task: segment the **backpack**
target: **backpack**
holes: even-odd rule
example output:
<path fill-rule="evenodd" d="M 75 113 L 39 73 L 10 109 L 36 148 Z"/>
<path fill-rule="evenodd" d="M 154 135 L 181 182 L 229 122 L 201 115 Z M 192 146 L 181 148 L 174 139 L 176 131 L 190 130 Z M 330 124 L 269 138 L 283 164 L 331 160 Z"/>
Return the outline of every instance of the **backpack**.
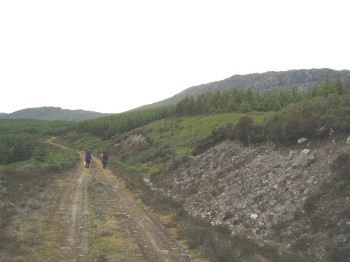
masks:
<path fill-rule="evenodd" d="M 102 154 L 102 158 L 105 162 L 108 158 L 108 154 L 105 152 L 103 152 Z"/>
<path fill-rule="evenodd" d="M 85 157 L 85 159 L 91 159 L 92 158 L 91 153 L 91 151 L 87 151 Z"/>

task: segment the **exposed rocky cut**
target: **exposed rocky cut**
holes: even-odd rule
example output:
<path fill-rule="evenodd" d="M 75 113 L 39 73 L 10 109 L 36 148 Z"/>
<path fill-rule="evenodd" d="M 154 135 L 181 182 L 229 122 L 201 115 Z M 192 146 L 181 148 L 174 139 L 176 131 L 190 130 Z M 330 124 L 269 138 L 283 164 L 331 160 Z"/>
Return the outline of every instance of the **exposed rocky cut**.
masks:
<path fill-rule="evenodd" d="M 165 194 L 184 203 L 187 210 L 192 214 L 211 221 L 215 225 L 226 224 L 233 234 L 243 235 L 261 241 L 268 241 L 281 244 L 282 247 L 296 252 L 301 251 L 307 252 L 320 259 L 329 257 L 332 252 L 348 248 L 350 241 L 350 203 L 349 180 L 344 181 L 336 174 L 331 171 L 330 167 L 334 160 L 342 153 L 350 153 L 350 145 L 346 143 L 347 135 L 337 140 L 313 141 L 304 140 L 292 147 L 279 146 L 273 143 L 256 144 L 247 146 L 234 141 L 226 141 L 211 148 L 201 155 L 193 156 L 173 173 L 166 176 L 159 182 L 155 186 Z"/>

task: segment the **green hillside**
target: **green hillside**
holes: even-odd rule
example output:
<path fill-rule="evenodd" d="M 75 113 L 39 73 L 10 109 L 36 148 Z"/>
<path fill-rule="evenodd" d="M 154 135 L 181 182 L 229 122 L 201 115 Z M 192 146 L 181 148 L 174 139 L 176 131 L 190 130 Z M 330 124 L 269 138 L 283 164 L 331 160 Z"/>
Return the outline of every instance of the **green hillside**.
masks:
<path fill-rule="evenodd" d="M 38 108 L 30 108 L 19 110 L 9 114 L 3 114 L 5 113 L 0 114 L 0 119 L 31 119 L 46 120 L 53 121 L 57 120 L 70 121 L 80 121 L 84 120 L 97 118 L 99 117 L 109 115 L 107 114 L 90 111 L 82 110 L 75 110 L 63 109 L 59 107 L 40 107 Z"/>
<path fill-rule="evenodd" d="M 181 158 L 189 156 L 201 140 L 212 134 L 213 130 L 221 126 L 235 125 L 244 114 L 229 113 L 223 114 L 207 115 L 192 117 L 184 117 L 170 118 L 156 121 L 137 129 L 131 131 L 124 135 L 128 136 L 131 134 L 142 134 L 149 145 L 141 149 L 137 143 L 124 147 L 122 141 L 119 146 L 114 146 L 111 151 L 117 155 L 116 163 L 130 171 L 140 173 L 147 177 L 181 161 Z M 264 113 L 259 113 L 255 114 L 248 114 L 257 122 L 261 122 L 269 115 Z"/>

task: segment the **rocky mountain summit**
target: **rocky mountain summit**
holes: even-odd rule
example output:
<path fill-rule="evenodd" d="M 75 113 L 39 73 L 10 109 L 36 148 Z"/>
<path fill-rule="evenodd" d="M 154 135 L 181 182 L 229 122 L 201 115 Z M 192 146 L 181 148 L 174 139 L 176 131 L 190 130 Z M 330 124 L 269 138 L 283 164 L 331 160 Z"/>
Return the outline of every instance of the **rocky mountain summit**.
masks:
<path fill-rule="evenodd" d="M 154 188 L 181 202 L 192 215 L 211 221 L 213 225 L 226 225 L 230 228 L 232 235 L 242 235 L 262 243 L 273 243 L 285 251 L 308 253 L 317 260 L 334 261 L 340 257 L 346 257 L 350 244 L 350 202 L 349 181 L 341 179 L 331 168 L 333 162 L 343 153 L 350 154 L 350 141 L 349 135 L 334 138 L 315 141 L 303 138 L 290 147 L 269 142 L 258 144 L 245 145 L 235 141 L 224 141 L 198 156 L 192 156 L 176 170 L 159 181 L 155 181 Z"/>
<path fill-rule="evenodd" d="M 233 88 L 252 89 L 262 91 L 270 91 L 276 89 L 291 88 L 295 88 L 301 91 L 306 91 L 310 88 L 318 85 L 327 80 L 333 80 L 348 81 L 350 78 L 350 70 L 343 70 L 339 71 L 325 68 L 323 69 L 305 69 L 282 71 L 277 72 L 273 71 L 243 75 L 234 75 L 226 79 L 189 88 L 182 92 L 195 92 L 222 91 Z"/>

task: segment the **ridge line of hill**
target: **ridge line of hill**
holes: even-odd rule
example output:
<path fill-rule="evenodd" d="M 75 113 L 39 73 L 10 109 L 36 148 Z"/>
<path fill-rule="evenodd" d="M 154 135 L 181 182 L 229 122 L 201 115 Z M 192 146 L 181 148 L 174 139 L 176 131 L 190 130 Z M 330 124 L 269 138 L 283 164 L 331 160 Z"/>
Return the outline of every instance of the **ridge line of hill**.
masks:
<path fill-rule="evenodd" d="M 109 115 L 109 114 L 90 111 L 79 109 L 77 110 L 63 109 L 60 107 L 45 106 L 45 107 L 30 108 L 24 109 L 19 110 L 9 114 L 3 113 L 0 114 L 0 119 L 31 119 L 44 120 L 53 121 L 57 120 L 74 121 L 78 121 L 87 120 Z"/>
<path fill-rule="evenodd" d="M 320 69 L 298 69 L 283 71 L 270 71 L 263 73 L 256 73 L 241 75 L 237 74 L 222 80 L 216 81 L 187 88 L 171 97 L 157 102 L 129 110 L 132 111 L 148 108 L 152 108 L 175 104 L 185 97 L 190 96 L 195 96 L 207 92 L 221 92 L 237 88 L 258 90 L 260 92 L 285 89 L 295 89 L 299 91 L 308 91 L 312 88 L 321 84 L 328 80 L 338 80 L 342 82 L 350 81 L 350 70 L 336 70 L 325 68 Z M 87 120 L 110 115 L 110 114 L 84 110 L 76 110 L 64 109 L 57 107 L 48 106 L 48 107 L 29 108 L 16 111 L 10 114 L 0 113 L 0 119 L 26 119 L 53 120 L 78 121 Z"/>
<path fill-rule="evenodd" d="M 316 86 L 321 84 L 327 80 L 331 80 L 350 81 L 350 70 L 336 70 L 325 68 L 319 69 L 296 69 L 284 71 L 270 71 L 263 73 L 254 73 L 242 75 L 237 74 L 222 80 L 207 83 L 190 87 L 175 95 L 164 100 L 140 107 L 136 109 L 151 107 L 156 107 L 176 103 L 186 96 L 195 96 L 207 92 L 223 91 L 237 88 L 257 90 L 263 92 L 281 89 L 296 89 L 299 91 L 307 91 Z"/>

